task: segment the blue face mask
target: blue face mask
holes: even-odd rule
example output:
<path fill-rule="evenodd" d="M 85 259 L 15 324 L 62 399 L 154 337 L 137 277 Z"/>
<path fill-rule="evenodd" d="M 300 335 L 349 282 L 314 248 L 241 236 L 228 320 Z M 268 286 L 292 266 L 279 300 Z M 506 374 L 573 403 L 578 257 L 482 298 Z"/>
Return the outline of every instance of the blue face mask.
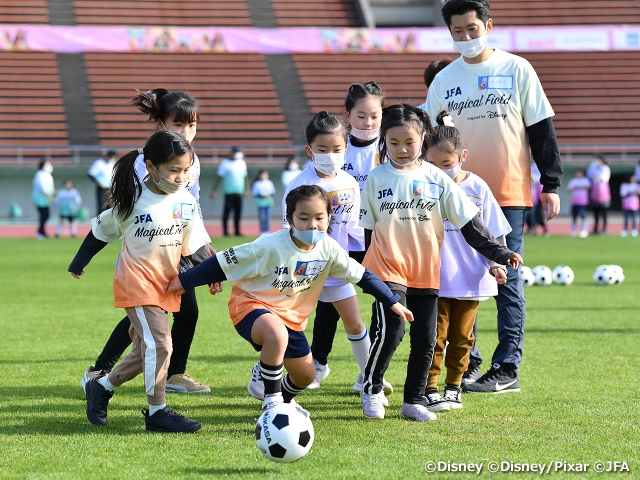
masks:
<path fill-rule="evenodd" d="M 298 230 L 294 227 L 292 227 L 292 235 L 296 238 L 303 243 L 307 245 L 312 246 L 319 242 L 327 236 L 327 231 L 312 230 L 308 230 L 302 231 Z"/>

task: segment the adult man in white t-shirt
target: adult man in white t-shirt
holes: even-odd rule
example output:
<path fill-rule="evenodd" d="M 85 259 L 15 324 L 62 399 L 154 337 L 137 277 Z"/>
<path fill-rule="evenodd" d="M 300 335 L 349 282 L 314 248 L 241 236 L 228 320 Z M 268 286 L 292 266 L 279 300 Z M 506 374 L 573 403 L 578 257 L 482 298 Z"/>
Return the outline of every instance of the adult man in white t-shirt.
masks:
<path fill-rule="evenodd" d="M 540 171 L 543 189 L 541 202 L 548 221 L 559 213 L 560 201 L 557 192 L 562 176 L 562 169 L 555 131 L 551 118 L 554 114 L 533 68 L 525 59 L 488 46 L 487 37 L 493 26 L 488 2 L 484 0 L 450 0 L 443 5 L 442 13 L 453 39 L 455 49 L 463 55 L 435 76 L 427 95 L 426 110 L 433 121 L 441 110 L 449 111 L 470 153 L 464 167 L 480 176 L 489 184 L 513 231 L 505 239 L 510 250 L 523 254 L 523 230 L 525 210 L 531 208 L 530 175 L 530 160 L 532 156 Z M 483 376 L 465 386 L 466 391 L 474 393 L 500 393 L 520 390 L 517 372 L 522 356 L 524 334 L 525 304 L 523 285 L 515 270 L 509 269 L 507 284 L 499 286 L 497 298 L 499 343 L 493 356 L 491 369 Z M 478 367 L 470 364 L 470 369 Z"/>

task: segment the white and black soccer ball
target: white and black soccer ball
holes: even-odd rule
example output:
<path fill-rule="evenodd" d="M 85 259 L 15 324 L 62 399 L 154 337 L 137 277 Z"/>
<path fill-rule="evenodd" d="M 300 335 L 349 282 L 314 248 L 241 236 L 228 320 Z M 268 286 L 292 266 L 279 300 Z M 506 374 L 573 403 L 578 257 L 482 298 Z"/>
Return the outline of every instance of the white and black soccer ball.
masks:
<path fill-rule="evenodd" d="M 525 287 L 529 287 L 535 284 L 535 276 L 532 272 L 531 268 L 524 265 L 520 267 L 518 274 L 520 279 L 522 280 Z"/>
<path fill-rule="evenodd" d="M 548 286 L 553 282 L 553 277 L 552 272 L 548 266 L 540 265 L 533 268 L 532 272 L 535 278 L 535 285 Z"/>
<path fill-rule="evenodd" d="M 624 280 L 625 278 L 624 273 L 622 267 L 618 265 L 609 265 L 609 266 L 613 271 L 614 280 L 614 284 L 621 284 Z"/>
<path fill-rule="evenodd" d="M 616 279 L 616 271 L 609 265 L 601 265 L 596 268 L 593 276 L 594 282 L 598 285 L 611 285 L 615 283 Z"/>
<path fill-rule="evenodd" d="M 574 280 L 574 274 L 573 270 L 569 267 L 565 265 L 560 265 L 555 268 L 552 273 L 554 283 L 558 285 L 562 285 L 567 286 L 572 284 Z"/>
<path fill-rule="evenodd" d="M 255 428 L 256 444 L 263 455 L 269 460 L 286 463 L 293 462 L 305 456 L 310 450 L 314 440 L 314 429 L 311 421 L 307 414 L 295 405 L 284 403 L 275 406 L 263 412 L 258 419 Z"/>

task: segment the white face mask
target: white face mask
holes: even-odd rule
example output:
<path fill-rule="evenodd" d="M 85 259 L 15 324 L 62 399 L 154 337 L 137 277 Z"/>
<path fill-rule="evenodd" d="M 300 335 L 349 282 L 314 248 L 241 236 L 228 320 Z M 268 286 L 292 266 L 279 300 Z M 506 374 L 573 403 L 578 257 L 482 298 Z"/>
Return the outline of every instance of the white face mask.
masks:
<path fill-rule="evenodd" d="M 488 42 L 488 38 L 487 33 L 483 35 L 474 39 L 466 41 L 453 42 L 454 46 L 454 49 L 467 58 L 474 58 L 481 54 Z"/>
<path fill-rule="evenodd" d="M 233 159 L 236 160 L 243 160 L 244 156 L 242 152 L 235 152 L 233 156 Z"/>
<path fill-rule="evenodd" d="M 152 180 L 161 191 L 167 194 L 171 194 L 177 192 L 184 187 L 184 184 L 180 184 L 173 182 L 169 180 L 165 177 L 161 175 L 157 168 L 156 170 L 160 176 L 160 180 L 156 181 L 154 176 L 150 175 Z"/>
<path fill-rule="evenodd" d="M 297 162 L 293 162 L 289 164 L 288 169 L 290 171 L 298 171 L 300 168 Z"/>
<path fill-rule="evenodd" d="M 455 179 L 460 172 L 461 170 L 462 164 L 460 161 L 456 166 L 448 169 L 442 169 L 442 171 L 446 174 L 453 180 L 455 180 Z"/>
<path fill-rule="evenodd" d="M 50 164 L 45 164 L 42 168 L 43 171 L 50 174 L 53 172 L 53 166 Z"/>
<path fill-rule="evenodd" d="M 379 128 L 374 130 L 363 130 L 359 129 L 352 125 L 351 127 L 350 134 L 359 139 L 365 141 L 369 141 L 374 139 L 379 136 Z"/>
<path fill-rule="evenodd" d="M 324 175 L 331 175 L 341 169 L 345 161 L 345 153 L 316 153 L 311 150 L 313 154 L 313 160 L 314 168 Z"/>

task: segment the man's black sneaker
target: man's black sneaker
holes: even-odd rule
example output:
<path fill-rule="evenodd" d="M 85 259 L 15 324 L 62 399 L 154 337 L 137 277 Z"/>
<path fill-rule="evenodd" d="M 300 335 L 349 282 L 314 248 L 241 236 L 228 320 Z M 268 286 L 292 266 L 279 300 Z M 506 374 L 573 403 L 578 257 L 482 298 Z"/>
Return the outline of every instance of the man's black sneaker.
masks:
<path fill-rule="evenodd" d="M 481 377 L 481 373 L 480 366 L 473 361 L 470 361 L 468 367 L 467 371 L 464 372 L 462 379 L 462 385 L 470 384 L 477 381 Z"/>
<path fill-rule="evenodd" d="M 146 430 L 149 431 L 175 433 L 180 432 L 190 433 L 199 430 L 201 427 L 200 423 L 175 412 L 171 407 L 166 406 L 161 410 L 157 411 L 153 415 L 149 415 L 148 409 L 142 409 L 142 412 L 145 417 Z"/>
<path fill-rule="evenodd" d="M 501 393 L 520 392 L 520 387 L 517 372 L 505 369 L 500 364 L 494 364 L 489 371 L 482 376 L 475 382 L 463 386 L 463 391 L 467 393 Z"/>
<path fill-rule="evenodd" d="M 99 377 L 94 377 L 87 382 L 85 386 L 86 402 L 87 400 L 86 414 L 89 421 L 95 425 L 107 425 L 107 410 L 109 401 L 113 395 L 113 391 L 106 390 L 98 381 Z"/>

